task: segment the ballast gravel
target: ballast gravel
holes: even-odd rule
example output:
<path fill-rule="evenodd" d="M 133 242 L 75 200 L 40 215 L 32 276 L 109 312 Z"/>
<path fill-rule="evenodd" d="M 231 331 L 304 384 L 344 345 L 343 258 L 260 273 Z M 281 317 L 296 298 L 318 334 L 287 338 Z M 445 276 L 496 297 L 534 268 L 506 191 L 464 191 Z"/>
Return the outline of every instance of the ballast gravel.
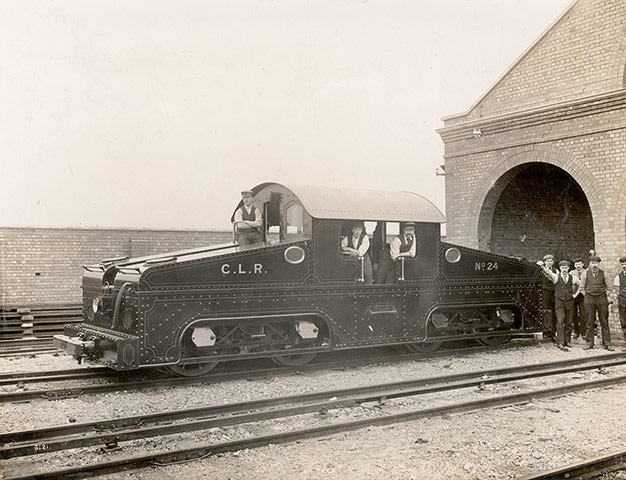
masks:
<path fill-rule="evenodd" d="M 512 479 L 572 462 L 626 448 L 626 384 L 602 389 L 590 390 L 550 399 L 538 399 L 526 404 L 366 428 L 325 437 L 214 455 L 199 460 L 100 476 L 104 479 L 304 479 Z M 23 403 L 1 404 L 0 423 L 4 432 L 16 431 L 89 421 L 308 392 L 514 366 L 597 356 L 608 353 L 600 348 L 583 352 L 584 341 L 576 340 L 571 352 L 562 352 L 547 342 L 514 342 L 507 348 L 396 362 L 276 376 L 153 390 L 109 393 L 54 401 L 41 399 Z M 254 428 L 244 425 L 120 443 L 122 455 L 175 448 L 200 442 L 218 442 L 247 437 L 261 430 L 274 432 L 316 425 L 325 422 L 361 418 L 406 410 L 440 405 L 558 385 L 562 380 L 547 377 L 465 390 L 444 392 L 387 401 L 383 406 L 366 405 L 352 410 L 332 409 L 323 415 L 313 414 L 288 420 L 272 420 Z M 119 452 L 104 453 L 99 446 L 0 461 L 0 468 L 5 474 L 62 467 L 79 462 L 99 462 Z M 76 368 L 72 359 L 63 355 L 42 354 L 35 357 L 0 358 L 0 370 L 6 372 Z M 566 375 L 567 380 L 586 381 L 626 373 L 626 368 L 614 367 L 601 372 L 594 370 Z M 605 477 L 626 479 L 626 475 L 616 473 Z M 623 341 L 617 339 L 617 351 L 623 350 Z"/>

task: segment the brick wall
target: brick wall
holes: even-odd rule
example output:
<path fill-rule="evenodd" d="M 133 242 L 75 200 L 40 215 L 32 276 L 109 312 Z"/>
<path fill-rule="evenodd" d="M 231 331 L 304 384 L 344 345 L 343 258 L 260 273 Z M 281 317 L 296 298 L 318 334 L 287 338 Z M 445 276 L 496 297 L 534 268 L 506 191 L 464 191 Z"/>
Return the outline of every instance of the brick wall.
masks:
<path fill-rule="evenodd" d="M 595 240 L 595 249 L 605 257 L 616 258 L 626 252 L 626 159 L 624 152 L 626 143 L 626 101 L 621 110 L 615 110 L 615 121 L 623 126 L 604 132 L 590 132 L 554 140 L 547 141 L 540 136 L 526 135 L 524 128 L 517 131 L 521 145 L 513 147 L 492 148 L 481 152 L 453 155 L 445 159 L 446 181 L 447 235 L 451 242 L 479 248 L 486 248 L 492 234 L 495 207 L 511 181 L 524 169 L 531 168 L 533 163 L 551 165 L 566 172 L 580 189 L 589 205 Z M 529 205 L 547 201 L 540 195 L 535 195 L 529 190 L 527 195 L 514 200 Z M 560 246 L 556 241 L 546 247 L 554 251 Z M 556 183 L 549 188 L 557 190 L 563 187 Z M 582 207 L 578 207 L 575 213 L 579 214 Z M 499 253 L 515 253 L 504 250 Z M 572 129 L 576 121 L 572 119 Z"/>
<path fill-rule="evenodd" d="M 626 0 L 577 0 L 466 113 L 444 117 L 444 127 L 439 132 L 445 145 L 447 236 L 450 242 L 537 260 L 546 252 L 553 252 L 559 259 L 586 254 L 591 244 L 603 259 L 602 267 L 612 278 L 619 270 L 618 258 L 626 252 L 626 52 Z M 565 201 L 555 198 L 550 192 L 561 192 L 565 187 L 575 194 Z M 620 330 L 616 313 L 612 308 L 611 325 L 613 332 Z M 543 171 L 544 175 L 532 176 Z"/>
<path fill-rule="evenodd" d="M 135 257 L 228 242 L 233 238 L 231 232 L 204 231 L 140 230 L 124 229 L 109 230 L 103 229 L 24 228 L 0 228 L 0 306 L 27 306 L 36 304 L 77 303 L 82 302 L 81 279 L 84 265 L 97 262 L 103 259 L 124 256 Z"/>
<path fill-rule="evenodd" d="M 517 257 L 533 259 L 545 253 L 551 253 L 560 259 L 572 259 L 579 256 L 585 257 L 590 249 L 594 247 L 594 234 L 590 207 L 582 190 L 569 174 L 562 170 L 545 164 L 535 164 L 531 167 L 522 170 L 508 183 L 494 207 L 489 250 L 497 252 L 506 252 Z"/>
<path fill-rule="evenodd" d="M 449 124 L 459 123 L 504 113 L 587 96 L 624 87 L 624 67 L 626 63 L 626 31 L 623 26 L 626 15 L 626 3 L 622 0 L 579 0 L 568 9 L 557 22 L 522 55 L 510 70 L 506 72 L 487 94 L 476 103 L 468 114 L 449 118 Z"/>
<path fill-rule="evenodd" d="M 439 130 L 445 145 L 447 236 L 451 242 L 479 248 L 496 249 L 501 253 L 539 258 L 544 251 L 585 252 L 590 241 L 603 259 L 603 266 L 612 273 L 618 270 L 617 259 L 626 252 L 626 92 L 624 88 L 624 68 L 626 62 L 626 3 L 622 0 L 578 0 L 468 112 L 445 118 L 444 128 Z M 512 188 L 525 172 L 534 171 L 536 163 L 556 174 L 544 189 L 558 190 L 569 184 L 580 192 L 563 224 L 563 206 L 555 204 L 547 194 L 535 191 L 536 184 L 517 185 L 517 199 Z M 540 220 L 533 230 L 516 216 L 521 212 L 531 212 Z M 574 244 L 555 233 L 562 222 L 561 230 L 577 237 Z M 536 241 L 532 246 L 514 244 L 525 234 Z M 548 214 L 552 209 L 559 212 L 552 216 Z"/>

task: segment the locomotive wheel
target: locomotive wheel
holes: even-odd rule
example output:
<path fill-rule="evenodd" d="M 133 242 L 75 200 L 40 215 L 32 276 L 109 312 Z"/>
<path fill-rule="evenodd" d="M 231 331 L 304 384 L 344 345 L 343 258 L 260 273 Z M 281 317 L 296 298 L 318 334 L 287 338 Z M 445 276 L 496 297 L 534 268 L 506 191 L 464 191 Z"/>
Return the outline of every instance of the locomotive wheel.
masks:
<path fill-rule="evenodd" d="M 307 354 L 301 354 L 285 355 L 275 356 L 271 359 L 277 364 L 281 366 L 292 367 L 299 367 L 309 363 L 318 355 L 314 353 Z"/>
<path fill-rule="evenodd" d="M 195 364 L 191 364 L 171 365 L 166 367 L 168 371 L 175 374 L 179 376 L 192 377 L 201 376 L 207 373 L 213 369 L 220 362 L 217 361 L 213 362 Z"/>
<path fill-rule="evenodd" d="M 430 353 L 434 352 L 439 349 L 443 342 L 432 342 L 428 343 L 414 343 L 406 345 L 408 349 L 414 352 L 421 353 Z"/>

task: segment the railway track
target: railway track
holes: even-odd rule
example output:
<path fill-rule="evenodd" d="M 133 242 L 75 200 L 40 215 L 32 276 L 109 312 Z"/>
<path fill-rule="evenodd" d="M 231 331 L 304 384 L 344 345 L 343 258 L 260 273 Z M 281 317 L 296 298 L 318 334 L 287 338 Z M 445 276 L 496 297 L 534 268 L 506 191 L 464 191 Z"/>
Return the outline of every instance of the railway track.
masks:
<path fill-rule="evenodd" d="M 38 338 L 33 337 L 29 338 L 15 339 L 4 340 L 0 340 L 0 352 L 7 350 L 18 348 L 29 347 L 51 347 L 53 344 L 52 337 Z"/>
<path fill-rule="evenodd" d="M 478 387 L 488 384 L 504 383 L 626 364 L 622 355 L 608 355 L 584 360 L 557 362 L 466 373 L 425 379 L 421 378 L 389 383 L 271 398 L 228 404 L 63 426 L 0 435 L 0 458 L 8 459 L 96 445 L 118 446 L 120 442 L 201 430 L 228 428 L 243 424 L 247 425 L 304 415 L 314 416 L 317 420 L 312 427 L 261 435 L 256 435 L 233 441 L 196 444 L 192 447 L 120 457 L 110 455 L 107 461 L 49 471 L 27 473 L 20 464 L 18 473 L 7 472 L 5 479 L 48 478 L 75 478 L 89 471 L 89 475 L 196 458 L 218 453 L 321 436 L 378 425 L 518 404 L 539 398 L 547 398 L 584 390 L 626 383 L 626 374 L 587 382 L 569 382 L 560 386 L 504 395 L 500 395 L 428 408 L 414 408 L 407 410 L 387 409 L 386 404 L 393 399 L 423 395 L 429 393 Z M 329 422 L 320 420 L 329 410 L 368 406 L 375 406 L 376 414 L 355 420 Z M 555 478 L 551 477 L 528 477 L 533 478 Z"/>
<path fill-rule="evenodd" d="M 10 345 L 5 344 L 0 346 L 0 358 L 9 357 L 15 357 L 19 356 L 58 352 L 59 350 L 53 346 L 51 337 L 50 339 L 23 340 L 14 342 Z"/>
<path fill-rule="evenodd" d="M 79 368 L 72 370 L 57 370 L 34 372 L 21 372 L 0 374 L 0 386 L 17 386 L 30 385 L 28 390 L 0 393 L 0 403 L 27 401 L 37 399 L 56 400 L 94 394 L 122 391 L 132 391 L 220 382 L 254 377 L 291 375 L 300 372 L 312 372 L 321 370 L 355 368 L 381 363 L 395 363 L 454 355 L 505 349 L 520 346 L 512 344 L 505 344 L 495 347 L 477 346 L 447 350 L 425 354 L 419 353 L 411 353 L 403 354 L 397 353 L 347 359 L 343 358 L 345 352 L 340 352 L 336 355 L 331 354 L 329 358 L 307 365 L 298 367 L 287 367 L 259 368 L 258 364 L 243 362 L 233 370 L 214 372 L 201 377 L 186 378 L 178 377 L 163 377 L 163 373 L 153 370 L 126 373 L 116 372 L 104 367 Z M 67 381 L 88 380 L 108 377 L 112 383 L 104 384 L 73 385 L 68 387 L 36 389 L 31 385 L 46 384 Z M 619 353 L 606 356 L 608 358 L 619 357 Z M 226 364 L 226 368 L 232 365 Z"/>
<path fill-rule="evenodd" d="M 561 479 L 578 480 L 597 478 L 605 474 L 622 470 L 626 470 L 626 449 L 605 455 L 587 459 L 582 461 L 541 472 L 523 477 L 519 480 L 557 480 Z"/>

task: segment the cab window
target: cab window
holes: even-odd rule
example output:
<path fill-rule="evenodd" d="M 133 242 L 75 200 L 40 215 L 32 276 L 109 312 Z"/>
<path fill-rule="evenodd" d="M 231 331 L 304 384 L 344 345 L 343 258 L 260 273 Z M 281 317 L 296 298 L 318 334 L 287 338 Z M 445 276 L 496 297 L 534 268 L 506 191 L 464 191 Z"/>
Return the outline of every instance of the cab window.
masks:
<path fill-rule="evenodd" d="M 400 234 L 400 226 L 399 222 L 386 222 L 385 227 L 386 239 L 385 239 L 387 244 L 390 244 L 393 239 Z"/>
<path fill-rule="evenodd" d="M 293 204 L 286 209 L 286 232 L 287 236 L 292 235 L 304 235 L 304 210 L 302 206 L 298 204 Z"/>
<path fill-rule="evenodd" d="M 283 218 L 284 230 L 281 239 L 282 240 L 292 241 L 311 237 L 312 233 L 312 220 L 311 216 L 307 214 L 302 205 L 298 203 L 287 204 L 285 209 Z"/>

